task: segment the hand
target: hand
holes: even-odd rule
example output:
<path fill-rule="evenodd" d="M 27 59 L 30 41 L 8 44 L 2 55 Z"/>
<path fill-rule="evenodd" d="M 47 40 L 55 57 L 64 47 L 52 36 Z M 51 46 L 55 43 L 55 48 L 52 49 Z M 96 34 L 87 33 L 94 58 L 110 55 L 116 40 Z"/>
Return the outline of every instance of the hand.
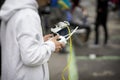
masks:
<path fill-rule="evenodd" d="M 84 10 L 83 11 L 83 15 L 86 16 L 88 15 L 88 13 L 86 9 Z"/>
<path fill-rule="evenodd" d="M 65 45 L 65 44 L 58 41 L 57 41 L 59 38 L 59 36 L 56 36 L 50 39 L 50 40 L 54 42 L 55 44 L 55 52 L 59 52 L 61 49 L 62 51 L 62 49 Z"/>
<path fill-rule="evenodd" d="M 44 41 L 46 41 L 53 37 L 53 34 L 49 34 L 44 36 Z"/>

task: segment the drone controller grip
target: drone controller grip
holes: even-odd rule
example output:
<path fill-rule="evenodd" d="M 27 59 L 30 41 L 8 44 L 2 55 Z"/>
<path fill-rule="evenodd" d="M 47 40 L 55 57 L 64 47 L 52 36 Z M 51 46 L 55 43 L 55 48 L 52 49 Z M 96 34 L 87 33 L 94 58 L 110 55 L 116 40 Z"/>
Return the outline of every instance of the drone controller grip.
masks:
<path fill-rule="evenodd" d="M 58 40 L 60 42 L 66 44 L 67 42 L 65 38 L 66 37 L 60 36 Z"/>

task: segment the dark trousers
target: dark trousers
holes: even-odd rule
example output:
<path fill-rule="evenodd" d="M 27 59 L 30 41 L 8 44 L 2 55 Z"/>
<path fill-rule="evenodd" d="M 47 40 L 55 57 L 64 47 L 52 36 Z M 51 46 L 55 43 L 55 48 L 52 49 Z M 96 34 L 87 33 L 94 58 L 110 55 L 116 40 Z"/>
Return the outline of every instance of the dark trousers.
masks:
<path fill-rule="evenodd" d="M 99 33 L 100 35 L 99 31 L 99 27 L 102 26 L 103 27 L 104 35 L 104 45 L 107 44 L 108 38 L 108 36 L 107 23 L 108 11 L 107 6 L 108 8 L 107 2 L 103 2 L 103 4 L 101 1 L 101 5 L 98 3 L 99 4 L 97 9 L 97 13 L 95 25 L 95 44 L 99 44 Z M 97 0 L 100 1 L 102 0 Z M 103 1 L 104 1 L 105 0 L 103 0 Z M 105 4 L 106 4 L 106 5 L 105 6 Z M 99 11 L 100 10 L 102 11 Z"/>
<path fill-rule="evenodd" d="M 102 26 L 104 31 L 104 44 L 107 44 L 108 38 L 108 32 L 106 24 L 105 23 L 103 24 L 96 24 L 95 29 L 95 44 L 99 44 L 99 33 L 100 35 L 99 31 L 99 27 Z"/>

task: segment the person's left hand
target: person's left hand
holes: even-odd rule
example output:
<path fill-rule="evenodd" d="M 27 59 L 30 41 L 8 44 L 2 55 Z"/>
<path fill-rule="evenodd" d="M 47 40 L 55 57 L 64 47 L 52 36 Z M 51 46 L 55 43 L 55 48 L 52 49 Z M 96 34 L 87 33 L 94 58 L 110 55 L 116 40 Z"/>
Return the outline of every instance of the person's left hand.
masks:
<path fill-rule="evenodd" d="M 88 13 L 86 9 L 83 10 L 83 15 L 86 16 L 88 15 Z"/>
<path fill-rule="evenodd" d="M 83 11 L 83 15 L 86 16 L 88 15 L 88 12 L 86 8 L 85 8 L 81 11 Z"/>
<path fill-rule="evenodd" d="M 46 41 L 50 39 L 52 36 L 53 38 L 53 34 L 48 34 L 44 36 L 44 41 Z"/>

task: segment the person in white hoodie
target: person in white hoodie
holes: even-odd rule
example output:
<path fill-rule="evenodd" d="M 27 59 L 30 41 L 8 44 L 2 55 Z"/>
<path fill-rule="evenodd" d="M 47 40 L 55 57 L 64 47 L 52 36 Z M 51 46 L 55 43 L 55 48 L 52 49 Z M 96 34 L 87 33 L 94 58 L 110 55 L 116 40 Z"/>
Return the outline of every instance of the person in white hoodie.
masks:
<path fill-rule="evenodd" d="M 0 17 L 2 21 L 1 26 L 1 36 L 2 54 L 2 79 L 0 80 L 49 80 L 49 79 L 48 60 L 53 52 L 57 52 L 58 51 L 62 48 L 64 44 L 57 41 L 57 40 L 59 36 L 54 37 L 50 39 L 48 39 L 50 35 L 43 37 L 42 29 L 41 25 L 41 21 L 38 14 L 38 6 L 44 6 L 50 1 L 48 0 L 6 0 L 2 7 L 0 11 Z"/>

